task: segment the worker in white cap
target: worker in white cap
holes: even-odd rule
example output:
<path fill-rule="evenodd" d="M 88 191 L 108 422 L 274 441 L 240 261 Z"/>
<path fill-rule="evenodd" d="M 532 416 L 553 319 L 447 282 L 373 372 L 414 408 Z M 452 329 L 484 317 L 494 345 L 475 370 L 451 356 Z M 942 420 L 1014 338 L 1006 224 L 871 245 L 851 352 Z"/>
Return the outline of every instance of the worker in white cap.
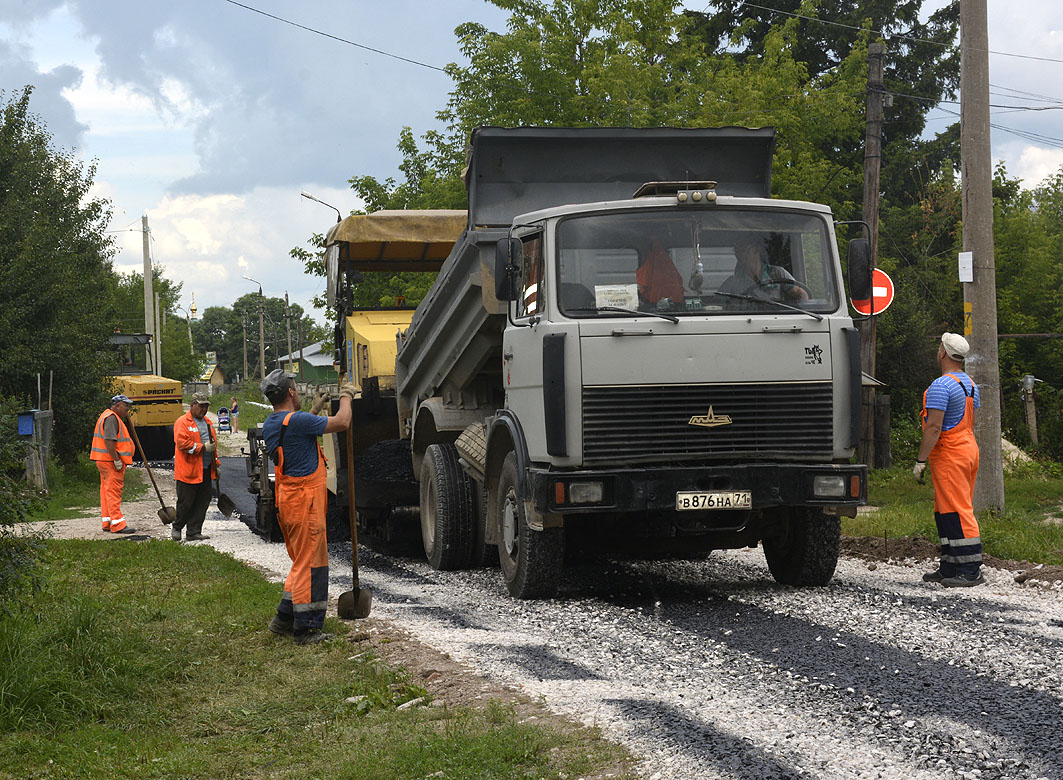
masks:
<path fill-rule="evenodd" d="M 957 333 L 942 333 L 936 359 L 942 374 L 925 390 L 922 413 L 923 435 L 912 474 L 921 479 L 929 461 L 934 487 L 934 512 L 941 548 L 939 569 L 923 576 L 924 581 L 939 583 L 946 587 L 970 587 L 984 582 L 981 567 L 983 557 L 979 526 L 973 512 L 973 493 L 979 462 L 979 452 L 973 431 L 975 410 L 981 405 L 978 387 L 962 368 L 969 351 L 968 341 Z"/>
<path fill-rule="evenodd" d="M 96 422 L 90 448 L 90 459 L 96 463 L 100 476 L 100 498 L 102 531 L 116 534 L 130 534 L 134 531 L 126 523 L 121 505 L 125 470 L 133 461 L 134 447 L 126 422 L 132 403 L 131 399 L 122 393 L 112 397 L 110 407 L 103 411 Z"/>

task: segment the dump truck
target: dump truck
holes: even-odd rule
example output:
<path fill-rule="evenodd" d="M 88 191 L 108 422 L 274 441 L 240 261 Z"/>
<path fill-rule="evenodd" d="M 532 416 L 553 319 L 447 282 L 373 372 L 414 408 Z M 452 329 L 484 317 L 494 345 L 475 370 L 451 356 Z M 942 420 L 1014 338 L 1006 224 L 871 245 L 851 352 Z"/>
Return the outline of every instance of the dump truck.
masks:
<path fill-rule="evenodd" d="M 152 334 L 140 333 L 115 333 L 108 339 L 115 356 L 115 374 L 111 379 L 112 392 L 128 395 L 132 402 L 130 416 L 148 460 L 172 460 L 174 452 L 173 425 L 184 412 L 182 397 L 182 383 L 178 380 L 166 378 L 156 373 L 151 361 Z"/>
<path fill-rule="evenodd" d="M 336 349 L 344 376 L 359 376 L 364 399 L 395 426 L 389 440 L 360 443 L 409 455 L 389 494 L 386 476 L 355 487 L 359 522 L 393 534 L 419 528 L 424 554 L 437 570 L 475 566 L 495 548 L 506 588 L 519 599 L 554 595 L 568 547 L 649 555 L 695 557 L 720 549 L 762 546 L 772 577 L 786 585 L 824 585 L 832 578 L 840 548 L 840 521 L 867 501 L 867 468 L 851 461 L 860 436 L 861 344 L 848 307 L 834 220 L 827 205 L 771 198 L 770 179 L 775 137 L 772 128 L 482 128 L 472 132 L 465 178 L 470 202 L 459 237 L 453 237 L 455 214 L 406 212 L 411 230 L 377 245 L 365 237 L 396 216 L 393 212 L 350 217 L 328 233 L 326 261 L 329 296 L 336 303 L 338 331 L 351 315 L 348 302 L 362 270 L 437 270 L 436 280 L 398 337 L 394 366 L 378 366 L 380 380 L 359 375 L 353 346 Z M 848 280 L 853 298 L 869 297 L 869 243 L 860 237 L 848 242 Z M 331 480 L 336 505 L 345 505 L 342 477 Z M 366 427 L 357 412 L 353 430 Z M 329 468 L 346 469 L 341 456 Z"/>

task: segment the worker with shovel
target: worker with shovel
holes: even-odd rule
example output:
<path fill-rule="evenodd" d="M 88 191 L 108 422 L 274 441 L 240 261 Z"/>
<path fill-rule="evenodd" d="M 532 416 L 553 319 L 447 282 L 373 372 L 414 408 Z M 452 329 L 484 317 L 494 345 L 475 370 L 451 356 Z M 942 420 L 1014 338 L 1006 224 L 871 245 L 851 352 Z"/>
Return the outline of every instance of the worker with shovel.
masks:
<path fill-rule="evenodd" d="M 274 633 L 292 635 L 296 644 L 312 644 L 331 639 L 333 635 L 322 632 L 328 597 L 328 559 L 325 518 L 327 502 L 326 465 L 317 437 L 324 434 L 345 431 L 351 422 L 351 404 L 356 392 L 352 385 L 346 384 L 341 387 L 338 413 L 334 416 L 317 416 L 329 398 L 323 392 L 315 400 L 310 413 L 301 412 L 301 400 L 293 379 L 280 369 L 275 369 L 261 381 L 260 389 L 273 406 L 273 414 L 263 423 L 262 432 L 269 455 L 275 466 L 275 492 L 279 523 L 284 536 L 292 566 L 285 582 L 283 595 L 269 627 Z"/>
<path fill-rule="evenodd" d="M 133 462 L 134 446 L 126 422 L 132 403 L 130 398 L 123 394 L 112 396 L 110 407 L 102 412 L 96 423 L 90 449 L 90 459 L 96 462 L 101 481 L 100 492 L 102 531 L 117 534 L 131 534 L 134 530 L 127 526 L 121 506 L 125 469 Z"/>
<path fill-rule="evenodd" d="M 216 435 L 212 424 L 206 416 L 209 405 L 209 397 L 203 393 L 194 393 L 189 410 L 174 423 L 174 472 L 177 496 L 176 517 L 171 526 L 171 538 L 175 541 L 181 541 L 183 528 L 186 541 L 199 541 L 209 539 L 202 532 L 205 516 L 212 497 L 212 481 L 217 478 Z"/>

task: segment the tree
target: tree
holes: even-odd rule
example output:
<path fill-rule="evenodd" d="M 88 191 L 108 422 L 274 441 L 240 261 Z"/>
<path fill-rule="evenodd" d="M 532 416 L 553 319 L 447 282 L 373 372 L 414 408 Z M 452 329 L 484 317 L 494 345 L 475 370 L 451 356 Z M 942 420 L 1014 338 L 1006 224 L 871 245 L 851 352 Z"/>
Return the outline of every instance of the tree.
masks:
<path fill-rule="evenodd" d="M 93 423 L 106 402 L 107 342 L 113 323 L 112 291 L 115 280 L 110 261 L 114 251 L 111 239 L 105 233 L 110 215 L 108 202 L 90 195 L 96 166 L 84 164 L 68 152 L 53 147 L 51 137 L 41 121 L 29 112 L 30 86 L 8 99 L 0 92 L 0 258 L 0 301 L 0 351 L 5 358 L 0 364 L 0 396 L 17 397 L 25 404 L 37 405 L 37 374 L 46 378 L 53 372 L 53 404 L 55 409 L 54 452 L 67 462 L 86 450 Z"/>

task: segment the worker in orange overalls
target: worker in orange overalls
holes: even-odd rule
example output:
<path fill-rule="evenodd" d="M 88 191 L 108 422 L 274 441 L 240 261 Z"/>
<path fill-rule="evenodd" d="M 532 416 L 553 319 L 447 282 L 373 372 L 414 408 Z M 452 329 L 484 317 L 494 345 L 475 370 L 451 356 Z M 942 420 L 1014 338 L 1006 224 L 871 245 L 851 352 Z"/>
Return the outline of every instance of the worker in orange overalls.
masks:
<path fill-rule="evenodd" d="M 131 401 L 124 393 L 112 397 L 110 407 L 101 414 L 96 423 L 90 447 L 90 460 L 95 461 L 100 475 L 100 496 L 102 531 L 117 534 L 130 534 L 134 532 L 125 521 L 121 505 L 125 470 L 133 461 L 134 445 L 125 423 L 132 405 Z"/>
<path fill-rule="evenodd" d="M 320 435 L 347 430 L 351 420 L 351 403 L 355 395 L 355 388 L 348 384 L 341 387 L 338 413 L 332 417 L 318 415 L 328 399 L 327 394 L 319 394 L 309 413 L 301 411 L 301 400 L 293 379 L 277 368 L 261 382 L 260 389 L 273 406 L 273 412 L 262 425 L 262 433 L 269 455 L 275 464 L 275 493 L 279 522 L 292 563 L 277 610 L 268 627 L 275 633 L 292 635 L 296 644 L 311 644 L 331 639 L 333 635 L 322 632 L 328 597 L 328 560 L 325 517 L 327 504 L 326 463 L 317 439 Z"/>
<path fill-rule="evenodd" d="M 973 511 L 973 492 L 979 464 L 979 452 L 973 430 L 975 410 L 981 405 L 978 387 L 963 370 L 963 363 L 969 351 L 968 341 L 956 333 L 943 333 L 936 357 L 942 374 L 925 390 L 922 413 L 923 434 L 913 474 L 921 479 L 929 461 L 934 487 L 935 520 L 941 545 L 939 569 L 923 576 L 924 581 L 939 583 L 946 587 L 969 587 L 984 583 L 981 567 L 983 557 L 979 526 Z"/>
<path fill-rule="evenodd" d="M 209 397 L 204 393 L 197 392 L 192 397 L 189 411 L 175 421 L 173 431 L 175 445 L 174 458 L 174 473 L 177 497 L 176 518 L 171 527 L 171 540 L 181 542 L 183 529 L 186 541 L 202 541 L 211 538 L 202 533 L 205 516 L 213 496 L 212 481 L 216 479 L 218 463 L 216 449 L 217 437 L 212 424 L 206 416 L 209 406 Z"/>

